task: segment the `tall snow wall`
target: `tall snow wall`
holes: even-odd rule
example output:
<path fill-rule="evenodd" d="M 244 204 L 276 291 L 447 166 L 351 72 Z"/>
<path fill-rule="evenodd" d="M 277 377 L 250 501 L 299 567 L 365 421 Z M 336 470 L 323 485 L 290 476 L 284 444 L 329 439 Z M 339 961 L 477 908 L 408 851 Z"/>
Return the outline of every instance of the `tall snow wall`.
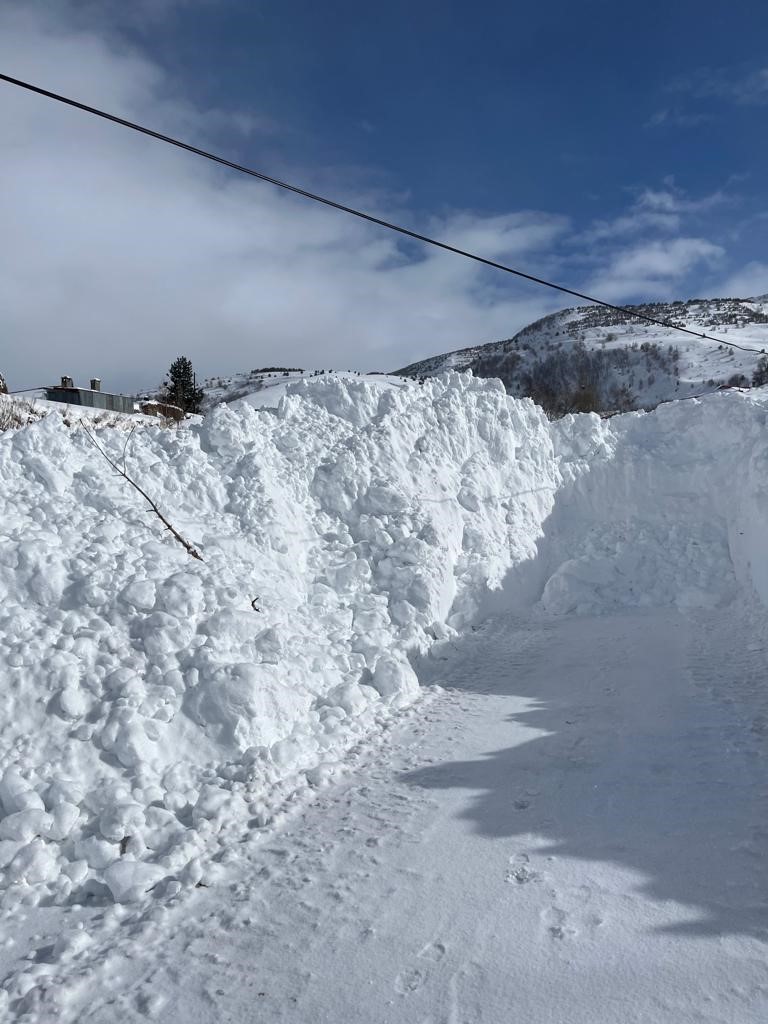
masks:
<path fill-rule="evenodd" d="M 195 562 L 162 528 L 133 489 L 112 471 L 81 429 L 67 429 L 58 415 L 0 437 L 0 679 L 5 704 L 0 729 L 0 890 L 4 900 L 140 899 L 197 882 L 215 846 L 264 823 L 294 791 L 321 783 L 350 747 L 416 698 L 417 682 L 408 656 L 461 629 L 495 605 L 555 614 L 604 613 L 621 607 L 673 605 L 693 614 L 754 593 L 768 605 L 768 401 L 761 393 L 720 395 L 611 419 L 577 415 L 550 425 L 532 402 L 509 399 L 500 384 L 453 373 L 418 386 L 388 387 L 330 378 L 292 384 L 277 410 L 222 406 L 192 429 L 142 428 L 127 443 L 125 431 L 101 430 L 98 438 L 113 459 L 122 462 L 206 560 Z"/>
<path fill-rule="evenodd" d="M 150 494 L 177 529 L 200 549 L 204 562 L 192 560 L 92 446 L 83 429 L 68 429 L 58 415 L 0 438 L 0 682 L 5 700 L 0 749 L 0 863 L 7 899 L 30 889 L 63 900 L 89 895 L 133 899 L 171 880 L 193 883 L 216 832 L 267 821 L 277 796 L 285 797 L 285 781 L 308 769 L 311 781 L 370 729 L 416 698 L 418 684 L 408 657 L 473 619 L 485 590 L 499 585 L 510 566 L 532 559 L 560 481 L 548 422 L 531 402 L 508 399 L 501 384 L 453 374 L 417 387 L 389 388 L 331 378 L 293 385 L 276 411 L 222 405 L 198 427 L 176 430 L 141 428 L 129 441 L 121 430 L 100 430 L 99 442 Z"/>
<path fill-rule="evenodd" d="M 622 608 L 674 606 L 686 612 L 715 609 L 740 595 L 768 606 L 768 434 L 766 427 L 767 396 L 763 391 L 712 395 L 701 401 L 683 401 L 658 407 L 653 413 L 634 413 L 603 420 L 595 415 L 570 416 L 551 424 L 551 435 L 561 482 L 533 560 L 513 563 L 493 609 L 535 607 L 552 614 L 601 614 Z"/>

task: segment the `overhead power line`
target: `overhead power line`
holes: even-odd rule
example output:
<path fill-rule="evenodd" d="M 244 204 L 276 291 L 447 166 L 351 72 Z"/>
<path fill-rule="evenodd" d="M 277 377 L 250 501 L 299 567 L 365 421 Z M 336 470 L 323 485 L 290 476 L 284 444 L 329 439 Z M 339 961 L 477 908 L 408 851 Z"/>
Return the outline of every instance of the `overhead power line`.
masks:
<path fill-rule="evenodd" d="M 615 311 L 630 317 L 703 339 L 708 340 L 747 352 L 760 353 L 761 350 L 747 347 L 635 311 L 558 284 L 460 248 L 291 184 L 213 153 L 97 108 L 22 80 L 0 73 L 0 80 L 9 84 L 99 117 L 250 176 L 311 200 L 413 239 L 531 282 Z"/>

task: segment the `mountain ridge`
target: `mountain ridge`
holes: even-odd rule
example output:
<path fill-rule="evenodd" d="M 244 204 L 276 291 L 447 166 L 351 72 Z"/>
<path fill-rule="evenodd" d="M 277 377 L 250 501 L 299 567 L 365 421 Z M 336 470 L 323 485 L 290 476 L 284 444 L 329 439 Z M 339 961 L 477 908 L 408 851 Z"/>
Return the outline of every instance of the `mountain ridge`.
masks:
<path fill-rule="evenodd" d="M 730 298 L 693 299 L 637 304 L 626 309 L 671 323 L 665 328 L 612 309 L 595 305 L 564 308 L 534 321 L 508 339 L 454 350 L 412 363 L 393 373 L 401 376 L 423 378 L 451 370 L 472 372 L 479 377 L 499 377 L 511 395 L 533 398 L 551 414 L 579 411 L 625 411 L 632 408 L 653 408 L 662 401 L 702 394 L 727 386 L 748 386 L 759 361 L 768 346 L 768 295 L 748 299 Z M 674 326 L 721 336 L 712 340 L 682 334 Z"/>

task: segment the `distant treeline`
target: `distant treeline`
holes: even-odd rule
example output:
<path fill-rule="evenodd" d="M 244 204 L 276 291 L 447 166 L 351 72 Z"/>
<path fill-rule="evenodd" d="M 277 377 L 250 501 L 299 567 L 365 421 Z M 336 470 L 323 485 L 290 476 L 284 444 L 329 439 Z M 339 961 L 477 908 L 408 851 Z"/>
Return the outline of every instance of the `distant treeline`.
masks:
<path fill-rule="evenodd" d="M 303 368 L 279 366 L 270 366 L 252 370 L 252 374 L 271 373 L 277 372 L 292 373 L 290 372 L 300 373 L 304 372 Z"/>

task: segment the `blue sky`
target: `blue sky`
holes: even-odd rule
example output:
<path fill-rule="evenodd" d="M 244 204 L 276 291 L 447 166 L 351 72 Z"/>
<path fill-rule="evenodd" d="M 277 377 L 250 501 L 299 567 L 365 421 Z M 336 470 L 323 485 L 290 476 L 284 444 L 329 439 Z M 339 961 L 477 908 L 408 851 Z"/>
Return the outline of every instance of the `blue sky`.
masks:
<path fill-rule="evenodd" d="M 768 78 L 755 90 L 755 76 L 767 65 L 768 9 L 764 3 L 658 2 L 619 5 L 598 0 L 528 3 L 390 2 L 385 5 L 300 0 L 290 5 L 229 2 L 179 8 L 161 32 L 155 27 L 141 38 L 198 103 L 253 110 L 272 119 L 284 153 L 300 164 L 339 168 L 338 189 L 345 190 L 344 169 L 366 171 L 374 182 L 408 192 L 416 209 L 434 213 L 450 207 L 498 213 L 511 208 L 554 209 L 578 218 L 611 217 L 626 206 L 628 190 L 660 185 L 671 176 L 690 194 L 710 194 L 738 178 L 741 199 L 764 201 Z M 262 158 L 261 145 L 244 148 L 250 159 Z"/>
<path fill-rule="evenodd" d="M 7 1 L 0 9 L 0 64 L 6 72 L 103 106 L 466 247 L 615 301 L 768 292 L 766 154 L 768 8 L 758 2 L 609 4 L 600 0 L 531 4 L 293 2 L 289 5 L 238 0 Z M 0 367 L 17 384 L 65 350 L 71 372 L 114 374 L 130 387 L 156 378 L 183 346 L 204 372 L 223 373 L 271 362 L 390 368 L 434 352 L 502 337 L 568 300 L 441 255 L 426 253 L 375 230 L 210 168 L 62 109 L 2 88 L 0 110 L 14 143 L 1 173 L 3 215 L 18 243 L 6 274 L 8 332 L 22 341 Z"/>

